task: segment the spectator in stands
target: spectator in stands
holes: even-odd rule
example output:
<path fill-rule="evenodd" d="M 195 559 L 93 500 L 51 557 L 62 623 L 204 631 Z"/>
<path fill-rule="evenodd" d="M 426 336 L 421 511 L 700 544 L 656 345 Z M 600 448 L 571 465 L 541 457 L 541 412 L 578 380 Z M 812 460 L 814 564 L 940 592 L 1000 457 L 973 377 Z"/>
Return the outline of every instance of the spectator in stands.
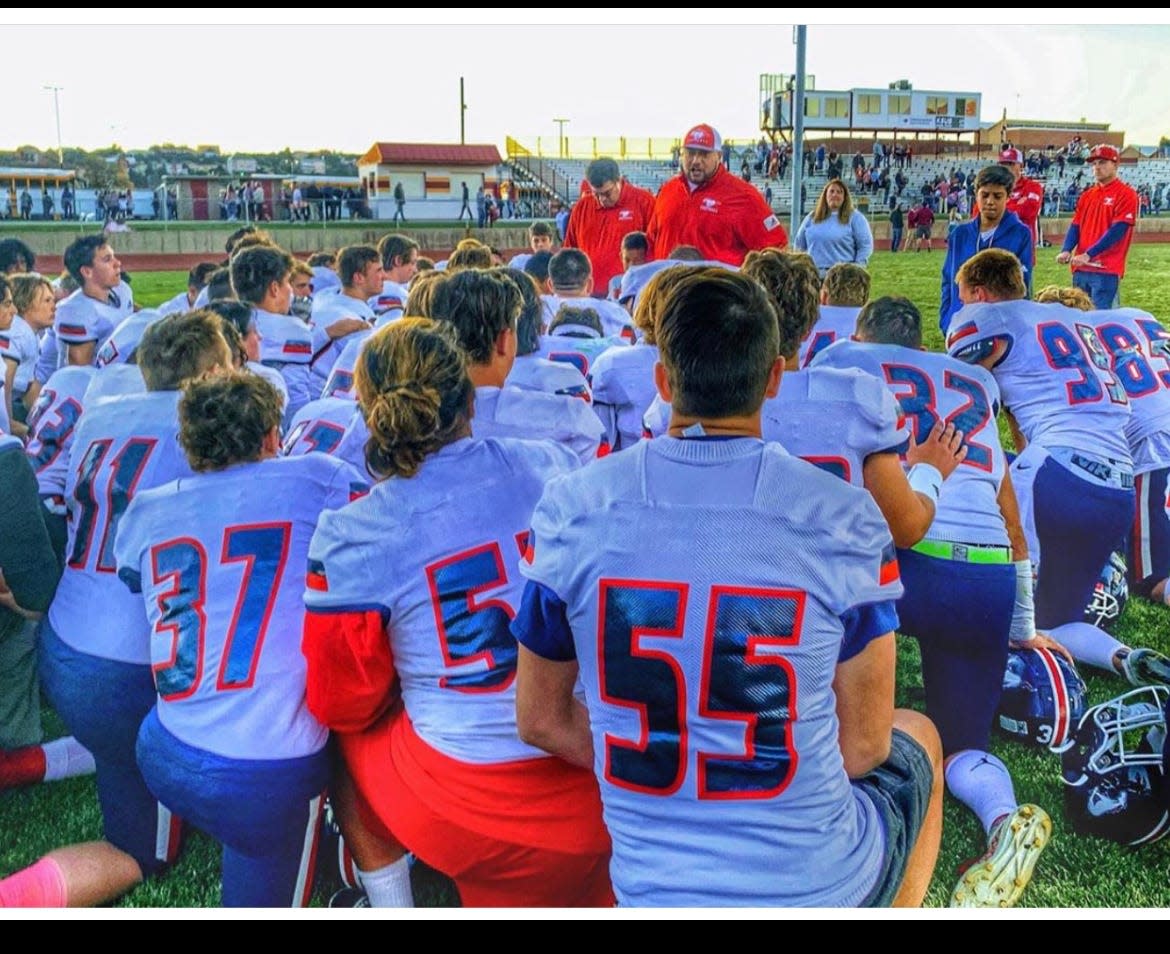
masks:
<path fill-rule="evenodd" d="M 794 238 L 793 247 L 810 254 L 822 278 L 833 265 L 842 262 L 866 265 L 873 251 L 873 236 L 865 216 L 854 208 L 848 188 L 840 179 L 831 179 L 824 188 L 812 212 L 802 222 Z"/>

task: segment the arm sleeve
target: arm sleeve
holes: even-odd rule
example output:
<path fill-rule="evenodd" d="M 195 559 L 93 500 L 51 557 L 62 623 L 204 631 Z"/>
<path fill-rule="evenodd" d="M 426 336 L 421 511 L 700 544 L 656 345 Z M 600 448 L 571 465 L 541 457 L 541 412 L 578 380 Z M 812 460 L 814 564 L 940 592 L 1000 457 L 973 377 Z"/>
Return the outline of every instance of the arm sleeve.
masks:
<path fill-rule="evenodd" d="M 1085 251 L 1090 257 L 1094 257 L 1111 248 L 1123 240 L 1130 226 L 1127 222 L 1114 222 L 1102 237 Z"/>
<path fill-rule="evenodd" d="M 939 324 L 944 336 L 946 335 L 952 315 L 955 310 L 953 299 L 954 294 L 955 252 L 955 236 L 958 232 L 957 229 L 948 239 L 946 256 L 941 274 Z"/>
<path fill-rule="evenodd" d="M 576 652 L 568 620 L 567 607 L 554 591 L 540 583 L 531 581 L 526 584 L 520 609 L 511 625 L 511 630 L 518 642 L 537 655 L 553 661 L 564 662 L 576 659 Z"/>
<path fill-rule="evenodd" d="M 868 222 L 863 214 L 855 210 L 853 214 L 851 225 L 854 237 L 855 249 L 854 262 L 863 266 L 867 264 L 873 252 L 874 242 L 871 229 Z"/>
<path fill-rule="evenodd" d="M 0 450 L 0 485 L 4 490 L 0 497 L 0 567 L 18 605 L 24 609 L 36 612 L 44 612 L 52 600 L 60 573 L 44 521 L 35 476 L 19 444 L 15 442 Z"/>
<path fill-rule="evenodd" d="M 1080 236 L 1080 226 L 1075 222 L 1070 226 L 1063 243 L 1062 248 L 1062 252 L 1073 252 L 1078 244 Z"/>
<path fill-rule="evenodd" d="M 807 244 L 806 231 L 810 223 L 810 216 L 806 216 L 802 221 L 793 240 L 793 247 L 798 250 L 803 251 L 807 251 Z"/>

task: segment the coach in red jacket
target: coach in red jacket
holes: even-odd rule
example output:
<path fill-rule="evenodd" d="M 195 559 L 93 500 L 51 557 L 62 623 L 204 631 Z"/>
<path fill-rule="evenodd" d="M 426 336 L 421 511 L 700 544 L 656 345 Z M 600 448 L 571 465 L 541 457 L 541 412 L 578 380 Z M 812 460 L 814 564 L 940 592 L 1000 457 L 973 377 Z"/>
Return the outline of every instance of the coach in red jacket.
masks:
<path fill-rule="evenodd" d="M 693 127 L 682 142 L 681 174 L 663 185 L 656 199 L 653 215 L 647 233 L 654 259 L 667 258 L 678 245 L 697 246 L 704 258 L 739 266 L 749 251 L 769 247 L 784 247 L 788 240 L 787 233 L 755 187 L 733 175 L 723 167 L 721 159 L 722 141 L 718 131 L 705 124 Z"/>
<path fill-rule="evenodd" d="M 618 165 L 612 158 L 602 157 L 592 161 L 586 168 L 581 198 L 573 207 L 564 239 L 564 247 L 581 249 L 589 259 L 592 267 L 595 293 L 604 295 L 612 277 L 622 274 L 621 246 L 624 236 L 633 231 L 645 232 L 649 224 L 656 203 L 652 194 L 621 179 Z"/>

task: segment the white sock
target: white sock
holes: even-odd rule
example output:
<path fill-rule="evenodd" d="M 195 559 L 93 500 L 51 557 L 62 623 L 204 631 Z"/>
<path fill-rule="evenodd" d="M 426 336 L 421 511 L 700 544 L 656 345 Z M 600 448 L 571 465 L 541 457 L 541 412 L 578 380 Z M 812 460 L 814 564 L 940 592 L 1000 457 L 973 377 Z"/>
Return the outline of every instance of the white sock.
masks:
<path fill-rule="evenodd" d="M 96 770 L 92 754 L 71 735 L 42 744 L 45 760 L 45 769 L 44 782 L 54 781 L 81 775 L 91 774 Z"/>
<path fill-rule="evenodd" d="M 1123 644 L 1101 629 L 1085 622 L 1072 622 L 1052 628 L 1048 634 L 1069 649 L 1076 660 L 1115 673 L 1113 658 L 1116 652 L 1126 648 Z"/>
<path fill-rule="evenodd" d="M 373 872 L 367 872 L 357 869 L 359 883 L 366 892 L 370 900 L 371 907 L 396 908 L 414 907 L 410 876 L 410 855 L 404 855 L 400 860 Z"/>
<path fill-rule="evenodd" d="M 946 785 L 951 794 L 970 809 L 979 819 L 986 833 L 990 834 L 993 823 L 1003 816 L 1012 812 L 1018 807 L 1010 774 L 1002 761 L 990 753 L 974 749 L 961 751 L 948 761 L 944 771 Z"/>

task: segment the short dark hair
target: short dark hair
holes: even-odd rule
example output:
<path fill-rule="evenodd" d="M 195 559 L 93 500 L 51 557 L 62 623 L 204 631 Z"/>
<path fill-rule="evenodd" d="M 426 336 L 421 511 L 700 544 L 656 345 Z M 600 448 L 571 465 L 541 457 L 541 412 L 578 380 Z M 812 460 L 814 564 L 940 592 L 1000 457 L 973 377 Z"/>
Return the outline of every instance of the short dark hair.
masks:
<path fill-rule="evenodd" d="M 1011 170 L 1000 164 L 996 164 L 987 166 L 980 170 L 975 179 L 975 189 L 985 186 L 1000 186 L 1010 193 L 1015 181 L 1015 177 Z"/>
<path fill-rule="evenodd" d="M 252 328 L 254 319 L 252 307 L 235 299 L 217 299 L 207 304 L 206 309 L 218 315 L 227 323 L 232 325 L 242 337 L 246 336 Z"/>
<path fill-rule="evenodd" d="M 211 276 L 221 268 L 220 264 L 209 262 L 204 262 L 196 265 L 189 271 L 188 282 L 188 286 L 202 289 L 208 282 Z"/>
<path fill-rule="evenodd" d="M 308 256 L 307 263 L 310 267 L 321 267 L 334 268 L 336 264 L 338 257 L 337 253 L 326 251 L 321 251 Z"/>
<path fill-rule="evenodd" d="M 649 244 L 645 232 L 639 231 L 633 231 L 626 234 L 622 239 L 621 248 L 628 251 L 636 250 L 649 251 Z"/>
<path fill-rule="evenodd" d="M 231 282 L 237 297 L 242 301 L 255 305 L 262 301 L 272 283 L 281 281 L 292 272 L 295 260 L 289 253 L 277 247 L 266 245 L 255 245 L 237 252 L 231 259 Z"/>
<path fill-rule="evenodd" d="M 665 299 L 656 323 L 658 351 L 670 386 L 674 411 L 687 416 L 715 418 L 754 413 L 763 403 L 769 373 L 779 353 L 778 322 L 774 306 L 761 285 L 750 278 L 719 267 L 698 268 L 681 278 Z"/>
<path fill-rule="evenodd" d="M 280 425 L 282 417 L 282 397 L 269 381 L 249 371 L 236 370 L 194 381 L 187 386 L 178 406 L 180 428 L 178 439 L 193 470 L 197 472 L 219 471 L 236 463 L 260 460 L 265 437 Z"/>
<path fill-rule="evenodd" d="M 1023 268 L 1018 258 L 1010 252 L 1002 249 L 989 248 L 977 253 L 960 267 L 955 280 L 973 288 L 983 288 L 999 300 L 1016 300 L 1026 298 L 1026 287 L 1023 275 Z"/>
<path fill-rule="evenodd" d="M 741 272 L 759 283 L 767 293 L 773 305 L 778 319 L 778 354 L 790 359 L 798 353 L 801 341 L 805 338 L 819 317 L 819 301 L 820 281 L 817 269 L 811 258 L 804 254 L 785 253 L 775 249 L 751 251 L 744 261 Z"/>
<path fill-rule="evenodd" d="M 510 328 L 514 330 L 522 307 L 523 300 L 519 288 L 512 281 L 490 271 L 477 269 L 465 269 L 438 283 L 431 298 L 430 307 L 432 318 L 450 323 L 455 328 L 460 344 L 467 353 L 472 364 L 480 365 L 489 363 L 496 340 L 501 333 Z"/>
<path fill-rule="evenodd" d="M 388 270 L 394 267 L 394 262 L 396 258 L 404 261 L 408 259 L 412 250 L 417 251 L 419 247 L 418 243 L 407 236 L 397 233 L 392 233 L 383 237 L 379 242 L 377 248 L 382 260 L 383 267 Z"/>
<path fill-rule="evenodd" d="M 593 273 L 589 257 L 579 249 L 567 248 L 559 251 L 550 259 L 548 270 L 548 274 L 555 291 L 575 291 L 584 287 Z"/>
<path fill-rule="evenodd" d="M 197 309 L 188 312 L 168 315 L 149 325 L 144 332 L 137 348 L 138 364 L 149 391 L 176 390 L 225 361 L 231 364 L 231 350 L 221 331 L 222 320 L 218 314 L 205 309 Z"/>
<path fill-rule="evenodd" d="M 372 262 L 381 262 L 381 255 L 377 248 L 370 245 L 352 245 L 342 249 L 336 256 L 337 266 L 337 273 L 343 286 L 350 286 L 355 275 L 363 272 Z"/>
<path fill-rule="evenodd" d="M 890 344 L 915 349 L 922 346 L 922 319 L 918 308 L 908 298 L 901 296 L 883 296 L 865 305 L 858 316 L 856 330 L 859 339 L 876 344 Z"/>
<path fill-rule="evenodd" d="M 92 267 L 95 254 L 99 248 L 108 245 L 108 241 L 103 233 L 78 237 L 66 247 L 63 256 L 64 266 L 80 287 L 84 285 L 84 279 L 81 273 L 82 267 Z"/>
<path fill-rule="evenodd" d="M 690 245 L 678 245 L 671 251 L 667 257 L 672 260 L 683 261 L 704 261 L 702 253 L 696 246 Z"/>
<path fill-rule="evenodd" d="M 566 304 L 562 304 L 549 324 L 549 333 L 551 334 L 564 325 L 577 325 L 587 327 L 603 336 L 604 332 L 600 317 L 595 308 L 587 307 L 576 307 Z"/>
<path fill-rule="evenodd" d="M 0 241 L 0 273 L 19 272 L 30 272 L 34 270 L 36 256 L 32 249 L 24 242 L 16 238 L 5 238 Z"/>
<path fill-rule="evenodd" d="M 553 225 L 547 221 L 539 220 L 530 224 L 528 232 L 530 237 L 542 236 L 555 239 L 556 233 Z"/>
<path fill-rule="evenodd" d="M 239 228 L 232 233 L 225 242 L 225 251 L 230 257 L 233 253 L 240 240 L 246 236 L 255 235 L 264 242 L 271 243 L 271 238 L 267 232 L 254 225 L 246 225 Z"/>
<path fill-rule="evenodd" d="M 617 182 L 620 178 L 620 170 L 616 161 L 608 157 L 600 157 L 590 162 L 585 170 L 585 177 L 593 188 L 599 188 L 608 182 Z"/>
<path fill-rule="evenodd" d="M 534 279 L 524 271 L 514 268 L 503 267 L 491 270 L 514 282 L 520 292 L 523 301 L 521 311 L 517 321 L 517 354 L 521 356 L 533 353 L 539 349 L 539 338 L 543 325 L 543 303 L 540 297 L 540 292 Z"/>
<path fill-rule="evenodd" d="M 210 276 L 206 285 L 209 301 L 235 299 L 235 293 L 231 283 L 231 272 L 229 268 L 223 267 L 213 272 Z"/>
<path fill-rule="evenodd" d="M 542 286 L 549 276 L 549 264 L 553 254 L 547 250 L 533 253 L 524 264 L 524 271 L 528 274 Z"/>

